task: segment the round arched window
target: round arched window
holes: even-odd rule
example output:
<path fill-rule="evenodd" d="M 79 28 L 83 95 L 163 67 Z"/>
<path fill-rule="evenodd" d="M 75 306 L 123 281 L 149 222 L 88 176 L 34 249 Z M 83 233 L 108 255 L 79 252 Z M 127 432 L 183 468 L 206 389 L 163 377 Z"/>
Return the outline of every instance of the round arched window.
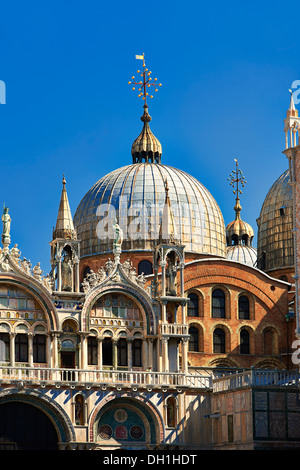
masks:
<path fill-rule="evenodd" d="M 148 260 L 143 260 L 139 263 L 138 268 L 138 273 L 139 275 L 143 273 L 146 275 L 153 274 L 153 268 L 152 263 Z"/>

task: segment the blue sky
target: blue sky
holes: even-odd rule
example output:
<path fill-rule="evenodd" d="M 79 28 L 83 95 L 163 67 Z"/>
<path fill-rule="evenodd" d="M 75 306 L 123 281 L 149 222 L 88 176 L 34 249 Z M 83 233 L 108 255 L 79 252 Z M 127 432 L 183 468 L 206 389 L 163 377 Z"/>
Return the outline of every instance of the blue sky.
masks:
<path fill-rule="evenodd" d="M 237 157 L 248 182 L 241 197 L 242 217 L 257 231 L 256 220 L 267 192 L 272 184 L 287 167 L 287 159 L 282 153 L 284 146 L 283 122 L 289 103 L 289 89 L 293 81 L 300 79 L 298 44 L 296 40 L 297 21 L 292 8 L 285 7 L 280 1 L 224 2 L 180 1 L 125 2 L 121 1 L 107 2 L 88 0 L 16 1 L 1 3 L 0 54 L 0 79 L 6 83 L 6 105 L 0 105 L 0 147 L 1 169 L 0 204 L 10 207 L 12 244 L 18 243 L 23 255 L 34 263 L 40 261 L 45 273 L 49 271 L 50 243 L 60 201 L 62 174 L 66 177 L 68 194 L 73 216 L 81 199 L 94 183 L 113 169 L 131 163 L 131 144 L 141 130 L 142 101 L 127 83 L 140 65 L 134 55 L 145 53 L 147 66 L 163 85 L 149 104 L 149 112 L 152 117 L 151 128 L 163 145 L 162 162 L 186 171 L 201 181 L 217 200 L 227 225 L 233 218 L 234 195 L 227 179 Z"/>

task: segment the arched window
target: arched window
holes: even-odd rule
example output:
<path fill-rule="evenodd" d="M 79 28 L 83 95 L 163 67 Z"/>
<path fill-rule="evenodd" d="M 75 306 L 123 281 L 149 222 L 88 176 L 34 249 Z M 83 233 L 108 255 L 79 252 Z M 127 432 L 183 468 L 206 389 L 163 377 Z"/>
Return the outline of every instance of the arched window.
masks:
<path fill-rule="evenodd" d="M 142 365 L 142 343 L 141 339 L 136 339 L 133 341 L 132 348 L 132 365 L 135 367 L 141 367 Z"/>
<path fill-rule="evenodd" d="M 225 318 L 225 296 L 224 292 L 220 289 L 214 289 L 213 293 L 212 294 L 212 317 L 215 318 Z"/>
<path fill-rule="evenodd" d="M 36 363 L 46 363 L 46 336 L 41 334 L 36 334 L 33 339 L 33 362 Z"/>
<path fill-rule="evenodd" d="M 196 317 L 199 316 L 199 302 L 198 295 L 194 293 L 190 293 L 188 296 L 188 297 L 190 301 L 188 303 L 188 316 Z"/>
<path fill-rule="evenodd" d="M 249 236 L 246 234 L 245 233 L 242 237 L 242 244 L 246 246 L 250 245 L 249 244 Z"/>
<path fill-rule="evenodd" d="M 244 295 L 243 295 L 239 297 L 238 302 L 238 311 L 239 319 L 249 319 L 250 317 L 249 303 L 249 299 Z"/>
<path fill-rule="evenodd" d="M 240 353 L 243 354 L 250 354 L 250 338 L 249 333 L 246 329 L 242 329 L 240 333 Z"/>
<path fill-rule="evenodd" d="M 105 338 L 103 342 L 102 348 L 103 360 L 103 365 L 108 366 L 112 366 L 113 364 L 112 344 L 112 342 L 111 338 Z"/>
<path fill-rule="evenodd" d="M 8 333 L 1 333 L 0 336 L 0 361 L 9 361 L 10 359 L 10 338 Z"/>
<path fill-rule="evenodd" d="M 148 260 L 143 260 L 139 263 L 138 268 L 138 273 L 139 275 L 143 273 L 145 274 L 143 275 L 148 275 L 153 273 L 153 268 L 152 263 Z"/>
<path fill-rule="evenodd" d="M 16 362 L 28 362 L 28 338 L 27 334 L 23 334 L 21 333 L 16 335 L 15 340 L 15 358 Z"/>
<path fill-rule="evenodd" d="M 174 397 L 169 397 L 167 400 L 167 426 L 170 427 L 175 427 L 176 425 L 176 401 Z"/>
<path fill-rule="evenodd" d="M 213 336 L 213 352 L 216 353 L 225 353 L 225 334 L 224 330 L 220 328 L 216 328 L 214 331 Z"/>
<path fill-rule="evenodd" d="M 118 365 L 121 366 L 126 366 L 128 365 L 127 358 L 127 343 L 126 339 L 122 338 L 118 341 L 118 347 L 117 345 L 118 353 Z"/>
<path fill-rule="evenodd" d="M 88 337 L 88 365 L 97 365 L 98 361 L 97 354 L 98 349 L 97 344 L 97 338 L 92 336 L 90 337 Z"/>
<path fill-rule="evenodd" d="M 197 328 L 192 326 L 192 327 L 189 328 L 189 333 L 190 337 L 189 342 L 189 351 L 199 351 L 199 345 L 198 330 Z"/>

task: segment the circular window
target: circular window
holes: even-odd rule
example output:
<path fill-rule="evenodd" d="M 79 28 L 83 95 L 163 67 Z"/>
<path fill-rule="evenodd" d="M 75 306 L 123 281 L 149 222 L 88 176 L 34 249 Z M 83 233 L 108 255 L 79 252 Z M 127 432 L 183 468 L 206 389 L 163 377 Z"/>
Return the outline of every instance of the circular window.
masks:
<path fill-rule="evenodd" d="M 135 425 L 130 428 L 130 436 L 134 439 L 138 439 L 142 438 L 143 434 L 143 430 L 141 426 Z"/>
<path fill-rule="evenodd" d="M 121 422 L 125 422 L 127 418 L 127 414 L 125 410 L 121 409 L 119 409 L 115 411 L 114 416 L 115 420 L 120 423 Z"/>
<path fill-rule="evenodd" d="M 110 439 L 112 435 L 113 432 L 111 427 L 108 425 L 102 425 L 99 430 L 99 434 L 102 439 Z"/>

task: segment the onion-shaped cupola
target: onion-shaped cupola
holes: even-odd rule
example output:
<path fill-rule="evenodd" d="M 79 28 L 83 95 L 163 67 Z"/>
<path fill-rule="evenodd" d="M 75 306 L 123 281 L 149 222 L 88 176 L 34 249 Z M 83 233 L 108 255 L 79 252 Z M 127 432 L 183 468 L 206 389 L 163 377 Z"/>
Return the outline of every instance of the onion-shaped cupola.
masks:
<path fill-rule="evenodd" d="M 241 212 L 242 208 L 240 202 L 239 194 L 242 194 L 240 186 L 244 187 L 246 182 L 241 170 L 239 169 L 237 160 L 235 158 L 236 165 L 236 169 L 232 171 L 229 179 L 230 185 L 234 187 L 233 193 L 236 194 L 235 207 L 234 205 L 235 219 L 227 225 L 226 230 L 227 254 L 227 258 L 231 260 L 241 262 L 252 266 L 256 265 L 257 255 L 256 249 L 252 245 L 254 234 L 252 227 L 241 219 Z"/>
<path fill-rule="evenodd" d="M 152 119 L 148 112 L 148 107 L 145 103 L 144 108 L 144 113 L 141 118 L 141 121 L 144 123 L 143 128 L 139 136 L 135 140 L 132 145 L 131 151 L 133 163 L 139 163 L 146 162 L 159 163 L 161 162 L 162 148 L 160 141 L 155 137 L 150 128 L 149 123 Z"/>

